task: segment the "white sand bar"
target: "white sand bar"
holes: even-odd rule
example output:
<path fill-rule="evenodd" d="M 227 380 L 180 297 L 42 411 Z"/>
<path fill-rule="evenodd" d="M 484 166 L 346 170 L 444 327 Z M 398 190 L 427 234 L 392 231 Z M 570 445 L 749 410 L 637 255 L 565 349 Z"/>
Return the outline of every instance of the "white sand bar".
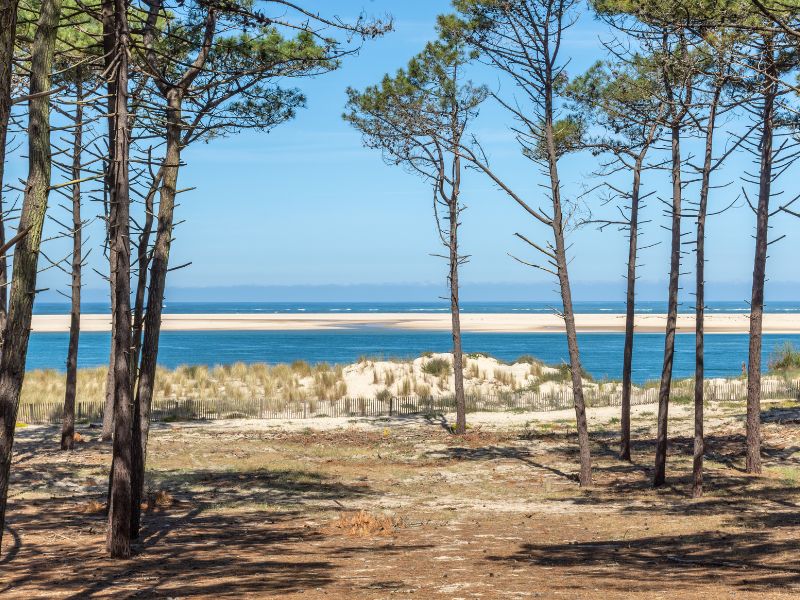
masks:
<path fill-rule="evenodd" d="M 369 327 L 409 330 L 450 330 L 450 314 L 365 313 L 327 314 L 310 313 L 304 314 L 168 314 L 163 317 L 163 331 L 233 331 L 326 330 Z M 484 314 L 466 313 L 461 316 L 462 330 L 472 332 L 564 332 L 563 320 L 556 315 L 536 314 Z M 624 332 L 624 314 L 578 314 L 575 321 L 580 332 Z M 712 314 L 706 316 L 705 329 L 706 333 L 747 333 L 749 329 L 749 314 Z M 800 314 L 764 314 L 763 333 L 786 334 L 800 333 Z M 33 332 L 67 332 L 69 327 L 69 315 L 36 315 L 33 319 Z M 666 316 L 653 314 L 636 316 L 636 332 L 664 332 Z M 88 314 L 81 317 L 81 331 L 110 331 L 110 315 Z M 694 332 L 694 316 L 686 315 L 678 318 L 678 332 Z"/>

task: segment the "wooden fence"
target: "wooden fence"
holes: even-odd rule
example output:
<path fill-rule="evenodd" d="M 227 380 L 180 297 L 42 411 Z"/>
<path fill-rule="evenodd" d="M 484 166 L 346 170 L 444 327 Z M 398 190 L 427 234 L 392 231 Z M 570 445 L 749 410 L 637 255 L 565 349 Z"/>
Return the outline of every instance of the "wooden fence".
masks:
<path fill-rule="evenodd" d="M 180 399 L 154 400 L 151 413 L 154 422 L 236 419 L 298 419 L 314 417 L 359 417 L 397 416 L 451 412 L 455 409 L 454 397 L 430 397 L 409 396 L 386 398 L 348 398 L 332 401 L 313 400 L 286 402 L 263 399 Z M 573 406 L 572 389 L 565 388 L 556 392 L 525 391 L 467 397 L 467 412 L 492 411 L 534 412 L 567 409 Z M 61 422 L 63 407 L 61 403 L 24 403 L 19 406 L 18 421 L 27 424 L 56 424 Z M 746 380 L 710 380 L 705 383 L 707 401 L 743 401 L 747 395 Z M 800 380 L 790 381 L 769 378 L 762 381 L 762 399 L 800 398 Z M 586 404 L 591 407 L 621 405 L 621 386 L 585 387 Z M 103 401 L 76 401 L 76 420 L 80 423 L 102 421 Z M 631 400 L 632 405 L 656 404 L 658 400 L 658 388 L 634 388 Z M 671 396 L 673 401 L 691 402 L 694 394 L 692 380 L 675 382 Z"/>

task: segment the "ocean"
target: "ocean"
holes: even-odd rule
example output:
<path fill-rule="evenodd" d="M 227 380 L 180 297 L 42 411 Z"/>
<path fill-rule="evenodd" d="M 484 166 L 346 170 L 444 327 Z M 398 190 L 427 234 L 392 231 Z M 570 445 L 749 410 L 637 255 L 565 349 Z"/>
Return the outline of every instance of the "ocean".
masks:
<path fill-rule="evenodd" d="M 324 314 L 348 312 L 357 313 L 432 313 L 447 312 L 450 306 L 444 302 L 404 302 L 400 303 L 384 302 L 221 302 L 167 302 L 164 311 L 171 314 L 249 314 L 320 313 Z M 463 313 L 512 313 L 549 314 L 554 312 L 554 302 L 463 302 L 461 308 Z M 576 313 L 598 314 L 609 313 L 625 313 L 625 301 L 584 301 L 573 303 Z M 749 313 L 749 305 L 743 301 L 707 302 L 707 313 Z M 800 313 L 800 301 L 794 302 L 768 302 L 764 312 L 775 313 Z M 69 314 L 69 305 L 65 303 L 36 303 L 34 310 L 35 314 Z M 655 314 L 665 313 L 667 309 L 666 303 L 658 301 L 639 301 L 636 306 L 636 313 Z M 106 303 L 87 303 L 82 306 L 83 314 L 99 314 L 110 313 L 110 305 Z M 690 302 L 683 302 L 680 312 L 694 312 L 694 307 Z"/>
<path fill-rule="evenodd" d="M 191 364 L 217 365 L 240 361 L 246 363 L 263 362 L 271 364 L 299 360 L 311 362 L 352 363 L 362 356 L 389 358 L 413 358 L 426 351 L 449 352 L 451 342 L 448 332 L 408 331 L 369 328 L 342 330 L 272 331 L 162 332 L 158 362 L 168 368 Z M 512 360 L 522 355 L 531 355 L 550 364 L 558 364 L 568 360 L 565 335 L 556 333 L 464 333 L 463 340 L 465 352 L 483 352 L 504 360 Z M 621 377 L 624 336 L 617 333 L 579 333 L 579 342 L 584 368 L 596 379 Z M 706 336 L 706 377 L 738 376 L 742 371 L 742 364 L 747 360 L 748 336 L 739 334 L 721 334 Z M 68 338 L 67 333 L 33 333 L 27 358 L 29 369 L 64 369 Z M 642 333 L 635 336 L 633 378 L 638 383 L 659 378 L 661 372 L 664 340 L 663 334 Z M 93 367 L 108 364 L 110 334 L 90 332 L 81 334 L 78 367 Z M 694 370 L 694 334 L 677 334 L 674 369 L 675 377 L 691 377 Z M 764 360 L 768 361 L 775 349 L 788 342 L 800 348 L 800 335 L 764 335 Z"/>

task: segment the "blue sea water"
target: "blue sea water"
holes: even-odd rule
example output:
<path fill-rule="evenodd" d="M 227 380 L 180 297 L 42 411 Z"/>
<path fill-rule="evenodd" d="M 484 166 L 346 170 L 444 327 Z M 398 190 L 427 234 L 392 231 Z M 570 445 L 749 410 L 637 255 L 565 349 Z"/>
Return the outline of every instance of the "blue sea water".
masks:
<path fill-rule="evenodd" d="M 309 362 L 350 363 L 362 356 L 394 358 L 412 358 L 426 351 L 449 351 L 451 342 L 448 332 L 406 331 L 370 328 L 344 330 L 310 331 L 162 332 L 158 362 L 169 369 L 184 364 L 226 364 L 239 361 L 275 363 L 305 360 Z M 464 333 L 465 352 L 483 352 L 504 360 L 513 360 L 521 355 L 528 354 L 553 365 L 568 359 L 565 335 L 557 333 Z M 587 333 L 578 335 L 584 368 L 596 378 L 620 378 L 624 336 L 618 333 Z M 743 362 L 747 359 L 748 335 L 720 334 L 706 336 L 706 377 L 733 376 L 741 374 Z M 68 337 L 67 333 L 33 333 L 28 354 L 28 369 L 64 369 Z M 636 334 L 633 367 L 633 379 L 639 383 L 660 377 L 664 339 L 663 334 Z M 109 334 L 92 332 L 80 335 L 79 367 L 90 367 L 108 364 Z M 677 334 L 674 373 L 676 377 L 690 377 L 694 369 L 694 334 Z M 800 335 L 764 335 L 764 357 L 766 361 L 776 348 L 789 341 L 800 348 Z"/>
<path fill-rule="evenodd" d="M 449 304 L 442 302 L 404 302 L 400 303 L 384 302 L 327 302 L 323 303 L 305 302 L 294 303 L 284 302 L 187 302 L 175 303 L 167 302 L 164 312 L 172 314 L 229 314 L 334 313 L 433 313 L 448 312 Z M 464 302 L 461 307 L 463 313 L 512 313 L 551 314 L 554 310 L 554 302 Z M 574 303 L 576 313 L 625 313 L 625 303 L 621 301 L 584 301 Z M 750 312 L 747 302 L 723 301 L 708 303 L 707 313 L 737 313 Z M 34 308 L 35 314 L 69 314 L 69 303 L 37 303 Z M 794 302 L 768 302 L 764 311 L 774 313 L 800 313 L 800 301 Z M 658 301 L 638 301 L 636 307 L 637 313 L 666 313 L 666 303 Z M 110 313 L 110 306 L 106 303 L 84 303 L 82 309 L 84 314 L 101 314 Z M 692 303 L 683 303 L 680 312 L 694 312 Z"/>

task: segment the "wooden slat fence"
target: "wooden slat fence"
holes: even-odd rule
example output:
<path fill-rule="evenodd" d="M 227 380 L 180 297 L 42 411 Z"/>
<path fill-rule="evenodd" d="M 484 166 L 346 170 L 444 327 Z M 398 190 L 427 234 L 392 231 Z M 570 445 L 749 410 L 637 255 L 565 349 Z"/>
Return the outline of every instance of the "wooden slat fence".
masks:
<path fill-rule="evenodd" d="M 373 417 L 441 413 L 455 410 L 454 397 L 429 397 L 407 396 L 387 398 L 345 398 L 333 401 L 314 400 L 287 402 L 264 399 L 176 399 L 154 400 L 150 417 L 156 422 L 236 419 L 298 419 L 314 417 Z M 573 407 L 573 395 L 571 389 L 565 388 L 558 391 L 542 392 L 528 391 L 476 396 L 467 395 L 467 412 L 489 411 L 511 411 L 528 412 L 561 410 Z M 61 422 L 63 407 L 61 403 L 42 403 L 21 403 L 17 421 L 28 424 L 56 424 Z M 747 397 L 746 380 L 710 380 L 705 383 L 707 401 L 743 401 Z M 766 378 L 762 383 L 762 399 L 800 398 L 800 380 L 787 381 Z M 614 390 L 587 387 L 584 391 L 587 405 L 593 407 L 621 405 L 621 392 L 618 385 Z M 76 420 L 80 423 L 102 421 L 103 401 L 76 401 Z M 656 404 L 658 400 L 658 389 L 654 387 L 634 389 L 631 400 L 632 405 Z M 678 382 L 673 386 L 671 396 L 673 401 L 693 401 L 693 384 L 690 380 Z"/>

